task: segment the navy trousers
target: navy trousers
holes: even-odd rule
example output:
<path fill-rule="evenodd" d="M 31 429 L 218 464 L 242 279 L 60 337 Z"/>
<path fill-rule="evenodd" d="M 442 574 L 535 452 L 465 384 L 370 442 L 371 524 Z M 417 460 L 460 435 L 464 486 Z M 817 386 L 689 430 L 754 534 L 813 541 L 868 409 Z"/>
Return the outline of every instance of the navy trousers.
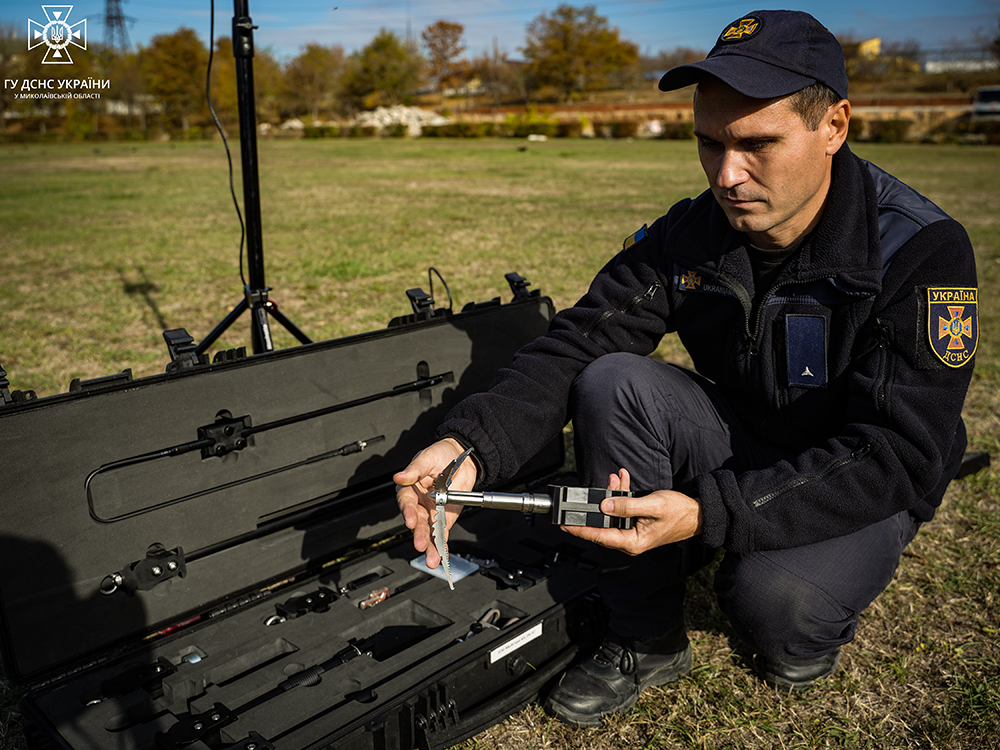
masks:
<path fill-rule="evenodd" d="M 629 354 L 613 354 L 599 358 L 582 372 L 574 384 L 571 400 L 575 450 L 581 481 L 588 486 L 605 486 L 609 475 L 624 467 L 630 472 L 632 490 L 640 494 L 681 485 L 700 473 L 727 467 L 737 472 L 773 462 L 781 455 L 749 437 L 713 383 L 687 370 Z M 854 533 L 803 547 L 741 555 L 726 552 L 715 577 L 715 594 L 738 636 L 758 654 L 793 662 L 814 659 L 852 640 L 859 616 L 890 583 L 905 548 L 920 525 L 907 511 Z M 658 548 L 635 557 L 604 549 L 600 591 L 611 612 L 611 628 L 620 635 L 636 637 L 663 633 L 683 624 L 684 579 L 715 555 L 695 539 Z"/>

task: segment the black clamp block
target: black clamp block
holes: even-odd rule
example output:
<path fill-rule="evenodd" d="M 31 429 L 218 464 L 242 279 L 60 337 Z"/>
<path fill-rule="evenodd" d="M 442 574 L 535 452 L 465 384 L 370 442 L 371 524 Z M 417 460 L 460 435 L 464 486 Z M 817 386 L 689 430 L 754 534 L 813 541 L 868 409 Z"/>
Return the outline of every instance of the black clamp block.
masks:
<path fill-rule="evenodd" d="M 164 678 L 176 672 L 176 668 L 165 657 L 159 657 L 154 663 L 139 663 L 130 665 L 117 675 L 101 683 L 101 691 L 104 699 L 116 698 L 141 689 L 146 691 L 150 696 L 155 698 L 161 696 L 163 692 L 162 683 Z"/>
<path fill-rule="evenodd" d="M 213 709 L 184 718 L 165 732 L 158 732 L 156 736 L 157 750 L 179 750 L 199 742 L 209 746 L 217 745 L 221 739 L 221 729 L 237 720 L 238 716 L 234 714 L 221 703 L 215 703 Z"/>
<path fill-rule="evenodd" d="M 521 565 L 513 561 L 502 561 L 488 567 L 481 568 L 479 573 L 493 580 L 496 584 L 498 589 L 513 589 L 517 591 L 527 590 L 546 577 L 544 573 L 537 569 Z"/>
<path fill-rule="evenodd" d="M 247 432 L 252 426 L 251 418 L 247 416 L 233 418 L 229 412 L 223 411 L 218 414 L 216 420 L 213 424 L 198 428 L 198 440 L 213 440 L 212 445 L 201 449 L 202 458 L 220 457 L 232 452 L 242 450 L 252 443 L 251 437 Z"/>
<path fill-rule="evenodd" d="M 150 590 L 164 581 L 177 577 L 184 577 L 186 573 L 186 564 L 183 550 L 180 546 L 170 551 L 159 543 L 153 543 L 147 550 L 147 558 L 128 564 L 120 572 L 105 577 L 100 587 L 101 594 L 110 595 L 122 587 L 129 596 L 134 596 L 137 591 Z"/>
<path fill-rule="evenodd" d="M 246 739 L 237 742 L 229 747 L 229 750 L 276 750 L 276 746 L 267 740 L 255 731 L 251 731 Z"/>
<path fill-rule="evenodd" d="M 327 612 L 330 606 L 338 597 L 336 593 L 326 587 L 319 587 L 316 591 L 293 596 L 286 601 L 275 605 L 277 616 L 286 620 L 293 619 L 311 613 Z"/>
<path fill-rule="evenodd" d="M 609 516 L 602 512 L 600 506 L 605 498 L 619 496 L 631 496 L 632 492 L 620 490 L 607 490 L 596 488 L 585 488 L 558 486 L 549 486 L 549 492 L 552 497 L 551 519 L 554 524 L 570 526 L 587 526 L 601 528 L 632 529 L 633 519 Z"/>

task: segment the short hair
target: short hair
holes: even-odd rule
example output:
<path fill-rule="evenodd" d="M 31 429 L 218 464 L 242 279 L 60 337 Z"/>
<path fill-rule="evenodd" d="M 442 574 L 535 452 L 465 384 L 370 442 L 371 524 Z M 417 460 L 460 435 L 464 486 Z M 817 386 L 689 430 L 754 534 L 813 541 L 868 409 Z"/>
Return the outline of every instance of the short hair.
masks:
<path fill-rule="evenodd" d="M 790 95 L 789 104 L 793 111 L 798 114 L 807 128 L 814 131 L 818 129 L 823 117 L 831 106 L 840 101 L 841 97 L 829 87 L 823 83 L 817 82 Z"/>

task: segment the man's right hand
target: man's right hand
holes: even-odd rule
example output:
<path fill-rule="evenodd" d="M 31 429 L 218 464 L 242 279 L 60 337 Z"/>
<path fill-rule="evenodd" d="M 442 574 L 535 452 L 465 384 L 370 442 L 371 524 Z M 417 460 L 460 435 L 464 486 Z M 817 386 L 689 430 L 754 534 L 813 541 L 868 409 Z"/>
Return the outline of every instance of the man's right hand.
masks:
<path fill-rule="evenodd" d="M 427 553 L 427 567 L 436 568 L 442 558 L 432 543 L 431 527 L 435 511 L 435 505 L 429 497 L 435 479 L 454 460 L 464 452 L 464 448 L 454 439 L 446 438 L 431 445 L 416 455 L 405 469 L 394 475 L 393 480 L 396 485 L 397 503 L 405 524 L 413 533 L 415 550 Z M 466 491 L 473 489 L 477 476 L 474 461 L 466 460 L 462 464 L 452 482 L 451 489 Z M 450 529 L 457 519 L 462 506 L 448 504 L 445 508 L 446 518 L 446 528 Z"/>

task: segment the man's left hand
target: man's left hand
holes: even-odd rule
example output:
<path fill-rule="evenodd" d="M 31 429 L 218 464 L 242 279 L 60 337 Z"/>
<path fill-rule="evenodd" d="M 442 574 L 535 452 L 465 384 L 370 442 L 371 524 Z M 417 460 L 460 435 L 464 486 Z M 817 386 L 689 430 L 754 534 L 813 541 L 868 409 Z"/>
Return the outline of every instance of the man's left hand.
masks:
<path fill-rule="evenodd" d="M 682 493 L 670 490 L 661 490 L 641 497 L 620 496 L 605 499 L 601 505 L 601 510 L 608 515 L 616 517 L 631 517 L 635 519 L 631 529 L 608 529 L 579 526 L 561 526 L 563 530 L 577 537 L 632 555 L 637 555 L 656 547 L 680 541 L 700 534 L 702 525 L 701 507 L 697 500 Z M 608 490 L 628 490 L 630 478 L 627 470 L 621 469 L 618 474 L 609 476 Z"/>

